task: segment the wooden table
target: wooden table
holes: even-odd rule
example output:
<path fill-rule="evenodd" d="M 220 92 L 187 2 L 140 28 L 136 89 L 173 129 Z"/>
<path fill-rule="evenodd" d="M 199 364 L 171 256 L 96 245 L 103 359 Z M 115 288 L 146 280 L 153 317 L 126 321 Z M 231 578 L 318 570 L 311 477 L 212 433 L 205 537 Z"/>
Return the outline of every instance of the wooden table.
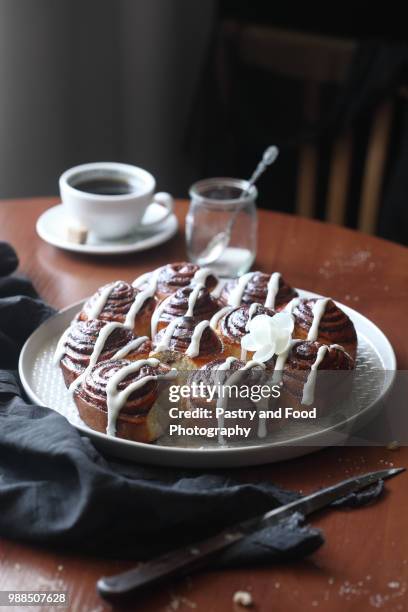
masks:
<path fill-rule="evenodd" d="M 248 590 L 252 592 L 256 610 L 287 612 L 302 610 L 358 611 L 376 609 L 395 611 L 408 609 L 408 528 L 407 520 L 408 494 L 408 477 L 404 474 L 386 484 L 389 494 L 374 506 L 352 511 L 333 511 L 319 516 L 312 522 L 324 530 L 327 542 L 318 552 L 305 561 L 265 568 L 204 573 L 176 583 L 129 608 L 145 611 L 190 610 L 221 612 L 240 609 L 231 602 L 235 590 Z M 406 321 L 408 297 L 408 249 L 352 231 L 291 216 L 260 211 L 259 248 L 256 269 L 282 272 L 291 284 L 329 295 L 359 310 L 382 328 L 394 345 L 400 369 L 408 369 L 408 347 Z M 35 222 L 40 213 L 56 201 L 51 198 L 0 202 L 1 239 L 11 241 L 21 257 L 21 271 L 31 277 L 41 295 L 55 307 L 62 307 L 90 294 L 102 284 L 115 279 L 132 280 L 136 275 L 167 262 L 186 258 L 183 230 L 168 243 L 151 251 L 112 258 L 99 258 L 63 252 L 43 243 L 35 234 Z M 95 593 L 95 582 L 101 574 L 110 574 L 129 567 L 130 563 L 54 553 L 4 540 L 0 544 L 0 589 L 36 589 L 50 587 L 67 589 L 71 595 L 71 609 L 83 612 L 110 609 Z M 283 486 L 308 491 L 364 471 L 383 468 L 387 464 L 408 466 L 408 448 L 392 451 L 380 448 L 331 448 L 283 464 L 247 469 L 251 478 L 267 478 Z M 177 202 L 177 212 L 183 229 L 186 203 Z"/>

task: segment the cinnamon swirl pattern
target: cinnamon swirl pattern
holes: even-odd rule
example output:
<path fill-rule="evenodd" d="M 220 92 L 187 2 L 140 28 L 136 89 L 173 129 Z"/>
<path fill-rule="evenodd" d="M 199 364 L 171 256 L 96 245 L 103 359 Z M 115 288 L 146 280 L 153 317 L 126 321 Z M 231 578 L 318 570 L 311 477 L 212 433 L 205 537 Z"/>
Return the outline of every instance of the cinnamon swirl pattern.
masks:
<path fill-rule="evenodd" d="M 99 361 L 114 359 L 120 357 L 125 357 L 129 359 L 137 359 L 146 358 L 151 350 L 151 341 L 145 336 L 137 338 L 132 331 L 121 324 L 93 319 L 88 321 L 79 321 L 72 324 L 62 338 L 56 350 L 54 360 L 61 368 L 66 386 L 69 387 L 89 366 Z"/>
<path fill-rule="evenodd" d="M 357 347 L 357 335 L 353 324 L 349 317 L 329 298 L 298 299 L 288 305 L 287 309 L 291 311 L 295 319 L 294 337 L 301 339 L 316 340 L 325 344 L 336 344 L 341 345 L 350 356 L 355 359 Z"/>
<path fill-rule="evenodd" d="M 243 414 L 234 419 L 229 419 L 229 425 L 235 425 L 243 427 L 249 427 L 252 432 L 251 436 L 265 437 L 267 430 L 265 419 L 260 418 L 251 422 L 246 416 L 246 410 L 254 408 L 255 404 L 243 394 L 239 394 L 230 402 L 227 395 L 222 392 L 211 398 L 205 390 L 211 388 L 223 389 L 225 385 L 250 387 L 254 385 L 262 385 L 264 381 L 264 365 L 251 361 L 246 363 L 229 355 L 226 359 L 216 359 L 206 364 L 202 368 L 191 373 L 187 380 L 187 384 L 192 388 L 204 388 L 204 393 L 198 397 L 191 393 L 182 406 L 190 411 L 196 408 L 204 408 L 211 414 L 205 420 L 195 419 L 186 419 L 186 424 L 192 423 L 205 426 L 209 425 L 223 427 L 224 421 L 223 413 L 227 409 L 229 404 L 233 402 L 234 410 L 241 409 Z M 218 442 L 225 443 L 221 435 Z M 265 401 L 261 407 L 265 409 Z"/>
<path fill-rule="evenodd" d="M 223 351 L 223 346 L 221 341 L 210 325 L 208 320 L 200 320 L 199 318 L 188 316 L 184 316 L 175 319 L 165 328 L 161 329 L 154 338 L 152 355 L 157 357 L 167 363 L 171 363 L 181 370 L 189 370 L 200 367 L 206 363 L 214 359 L 214 355 L 221 355 Z"/>
<path fill-rule="evenodd" d="M 195 284 L 197 285 L 181 288 L 160 303 L 155 312 L 152 318 L 152 326 L 151 333 L 153 338 L 157 331 L 167 326 L 171 321 L 182 316 L 194 317 L 197 320 L 205 320 L 209 319 L 219 310 L 220 306 L 218 300 L 212 296 L 206 287 L 201 284 Z"/>
<path fill-rule="evenodd" d="M 155 359 L 145 359 L 132 362 L 125 359 L 119 359 L 99 362 L 89 371 L 84 379 L 74 392 L 74 400 L 83 421 L 94 430 L 108 433 L 108 435 L 144 442 L 151 442 L 162 434 L 168 422 L 167 412 L 160 410 L 158 403 L 161 381 L 171 380 L 175 377 L 175 373 Z"/>
<path fill-rule="evenodd" d="M 91 319 L 99 319 L 105 321 L 121 323 L 133 330 L 135 334 L 141 336 L 149 334 L 151 317 L 155 308 L 156 303 L 152 296 L 153 292 L 149 288 L 145 291 L 141 291 L 125 281 L 120 280 L 109 284 L 99 289 L 85 304 L 82 311 L 78 314 L 78 319 L 84 321 Z"/>
<path fill-rule="evenodd" d="M 249 272 L 238 279 L 226 283 L 221 293 L 220 299 L 223 304 L 235 307 L 244 304 L 260 303 L 277 311 L 281 310 L 290 300 L 297 296 L 297 292 L 286 282 L 280 273 L 276 272 L 269 274 L 257 271 L 255 272 Z"/>
<path fill-rule="evenodd" d="M 314 341 L 308 341 L 294 340 L 285 355 L 279 356 L 276 361 L 275 382 L 280 379 L 283 383 L 281 400 L 288 406 L 295 408 L 312 405 L 317 406 L 319 412 L 325 411 L 341 401 L 351 389 L 352 377 L 346 373 L 354 370 L 354 361 L 342 347 L 336 344 L 329 345 Z"/>
<path fill-rule="evenodd" d="M 148 273 L 143 275 L 134 281 L 133 285 L 139 288 L 143 289 L 154 281 L 155 285 L 155 295 L 158 300 L 161 300 L 176 292 L 177 290 L 195 283 L 203 283 L 208 290 L 212 290 L 217 284 L 217 279 L 211 270 L 207 268 L 201 268 L 195 264 L 187 262 L 175 262 L 164 266 L 159 269 L 156 279 L 153 278 L 154 273 Z"/>
<path fill-rule="evenodd" d="M 225 354 L 233 356 L 239 359 L 245 359 L 249 357 L 241 348 L 241 341 L 243 337 L 248 331 L 247 327 L 250 320 L 256 316 L 264 314 L 273 318 L 275 311 L 258 303 L 254 303 L 250 305 L 245 304 L 233 309 L 229 307 L 224 308 L 214 315 L 211 321 L 211 325 L 215 330 L 221 339 L 224 345 Z"/>

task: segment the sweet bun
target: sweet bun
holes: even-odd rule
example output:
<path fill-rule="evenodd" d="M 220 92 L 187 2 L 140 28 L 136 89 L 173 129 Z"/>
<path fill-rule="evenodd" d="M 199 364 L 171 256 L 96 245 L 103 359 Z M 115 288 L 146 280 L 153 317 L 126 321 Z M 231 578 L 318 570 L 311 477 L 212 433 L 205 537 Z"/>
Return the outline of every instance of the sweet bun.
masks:
<path fill-rule="evenodd" d="M 306 339 L 330 345 L 336 344 L 341 345 L 350 356 L 355 360 L 357 348 L 357 336 L 354 325 L 350 319 L 334 301 L 329 298 L 324 298 L 302 299 L 297 298 L 288 307 L 291 311 L 295 320 L 295 325 L 293 337 L 299 339 Z"/>
<path fill-rule="evenodd" d="M 264 314 L 273 318 L 275 311 L 262 305 L 263 304 L 254 303 L 250 305 L 245 304 L 233 309 L 230 307 L 225 307 L 213 316 L 211 321 L 211 325 L 222 341 L 224 346 L 224 352 L 226 356 L 232 356 L 238 359 L 247 357 L 241 348 L 241 341 L 244 335 L 248 334 L 247 326 L 250 320 L 256 316 Z"/>
<path fill-rule="evenodd" d="M 159 359 L 164 362 L 172 365 L 181 371 L 186 370 L 197 369 L 217 357 L 221 357 L 223 353 L 223 345 L 221 341 L 209 324 L 208 320 L 201 320 L 198 318 L 188 316 L 184 316 L 174 319 L 166 328 L 162 328 L 156 335 L 153 340 L 153 349 L 151 355 Z"/>
<path fill-rule="evenodd" d="M 148 359 L 133 361 L 120 359 L 99 362 L 88 373 L 85 378 L 74 391 L 73 396 L 81 418 L 91 429 L 114 436 L 140 442 L 151 442 L 157 439 L 166 430 L 169 420 L 167 407 L 161 408 L 159 400 L 162 384 L 174 377 L 174 373 L 165 365 L 154 359 Z"/>
<path fill-rule="evenodd" d="M 84 305 L 82 310 L 78 316 L 78 320 L 85 321 L 91 319 L 99 319 L 104 321 L 121 323 L 128 327 L 138 336 L 149 335 L 151 318 L 156 306 L 156 301 L 149 290 L 142 291 L 124 281 L 119 280 L 101 287 Z"/>
<path fill-rule="evenodd" d="M 235 307 L 244 304 L 260 303 L 267 307 L 278 311 L 284 308 L 288 302 L 298 295 L 296 291 L 286 282 L 280 273 L 276 272 L 269 274 L 257 271 L 245 274 L 238 279 L 233 280 L 226 283 L 220 295 L 220 301 L 225 305 L 229 305 Z"/>
<path fill-rule="evenodd" d="M 212 398 L 205 389 L 221 387 L 225 389 L 229 385 L 236 388 L 259 386 L 266 382 L 264 365 L 253 362 L 246 363 L 231 356 L 226 358 L 216 359 L 208 363 L 198 370 L 193 371 L 187 379 L 187 384 L 191 390 L 203 388 L 204 392 L 197 397 L 192 391 L 186 399 L 182 400 L 181 404 L 186 414 L 192 415 L 185 418 L 184 425 L 189 426 L 195 425 L 206 428 L 211 427 L 223 427 L 225 423 L 222 414 L 217 416 L 217 409 L 241 411 L 235 418 L 228 418 L 228 427 L 250 428 L 249 439 L 266 437 L 268 430 L 268 425 L 263 417 L 259 418 L 259 414 L 269 406 L 263 401 L 262 406 L 253 401 L 244 393 L 237 393 L 237 397 L 225 398 L 216 393 Z M 256 410 L 258 406 L 258 414 L 252 421 L 247 414 L 249 410 Z M 205 418 L 201 418 L 201 410 L 205 410 Z"/>
<path fill-rule="evenodd" d="M 181 288 L 169 296 L 159 304 L 152 318 L 152 337 L 159 331 L 165 327 L 173 320 L 183 316 L 194 317 L 195 321 L 208 320 L 219 310 L 220 306 L 219 301 L 214 297 L 211 294 L 205 286 L 201 284 L 197 284 Z"/>
<path fill-rule="evenodd" d="M 310 406 L 317 407 L 319 417 L 329 411 L 334 412 L 335 408 L 350 392 L 353 379 L 354 361 L 346 351 L 340 345 L 329 345 L 314 341 L 293 340 L 290 349 L 286 355 L 278 357 L 276 361 L 276 371 L 280 376 L 282 384 L 282 390 L 281 401 L 285 406 L 300 410 Z"/>
<path fill-rule="evenodd" d="M 203 284 L 208 290 L 212 290 L 216 286 L 218 282 L 217 278 L 211 270 L 207 268 L 201 268 L 197 265 L 189 262 L 175 262 L 163 266 L 152 272 L 147 273 L 136 279 L 133 284 L 139 288 L 143 289 L 150 285 L 154 284 L 155 296 L 159 301 L 174 293 L 179 289 L 198 283 Z"/>
<path fill-rule="evenodd" d="M 75 321 L 68 329 L 59 343 L 54 358 L 55 362 L 60 365 L 66 386 L 69 387 L 77 377 L 83 374 L 90 364 L 100 361 L 125 357 L 130 360 L 147 358 L 152 348 L 150 339 L 146 336 L 136 337 L 131 330 L 118 323 L 114 323 L 95 319 L 87 321 Z"/>

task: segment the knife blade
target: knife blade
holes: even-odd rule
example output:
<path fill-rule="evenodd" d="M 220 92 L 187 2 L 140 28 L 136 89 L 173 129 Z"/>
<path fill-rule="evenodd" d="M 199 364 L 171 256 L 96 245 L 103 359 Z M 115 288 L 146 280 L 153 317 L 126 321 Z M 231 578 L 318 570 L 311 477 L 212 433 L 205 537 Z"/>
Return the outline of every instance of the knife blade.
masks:
<path fill-rule="evenodd" d="M 249 535 L 268 526 L 272 525 L 295 512 L 300 512 L 306 516 L 328 506 L 334 501 L 370 486 L 381 480 L 385 480 L 405 471 L 405 468 L 393 468 L 369 473 L 348 479 L 326 488 L 318 490 L 310 494 L 285 505 L 273 509 L 265 513 L 238 523 L 203 541 L 167 553 L 140 566 L 110 577 L 101 577 L 97 583 L 97 590 L 102 597 L 110 599 L 127 596 L 147 587 L 156 586 L 160 583 L 174 577 L 191 573 L 205 566 L 221 551 Z"/>

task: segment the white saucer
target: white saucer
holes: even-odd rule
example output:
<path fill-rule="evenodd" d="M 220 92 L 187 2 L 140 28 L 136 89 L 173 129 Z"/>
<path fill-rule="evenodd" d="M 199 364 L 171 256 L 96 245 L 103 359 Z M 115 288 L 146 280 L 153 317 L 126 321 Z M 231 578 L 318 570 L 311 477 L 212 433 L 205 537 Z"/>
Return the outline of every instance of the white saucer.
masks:
<path fill-rule="evenodd" d="M 147 228 L 139 232 L 117 240 L 103 240 L 96 237 L 90 232 L 86 244 L 78 244 L 67 240 L 65 234 L 66 225 L 64 207 L 60 204 L 47 209 L 37 220 L 36 229 L 39 236 L 45 241 L 59 248 L 75 252 L 100 255 L 115 254 L 123 254 L 146 250 L 152 248 L 165 242 L 176 234 L 178 227 L 178 222 L 176 217 L 173 213 L 160 224 L 160 218 L 165 216 L 166 212 L 162 206 L 152 203 L 148 208 L 144 217 L 144 222 L 158 222 L 155 227 L 149 230 Z"/>

